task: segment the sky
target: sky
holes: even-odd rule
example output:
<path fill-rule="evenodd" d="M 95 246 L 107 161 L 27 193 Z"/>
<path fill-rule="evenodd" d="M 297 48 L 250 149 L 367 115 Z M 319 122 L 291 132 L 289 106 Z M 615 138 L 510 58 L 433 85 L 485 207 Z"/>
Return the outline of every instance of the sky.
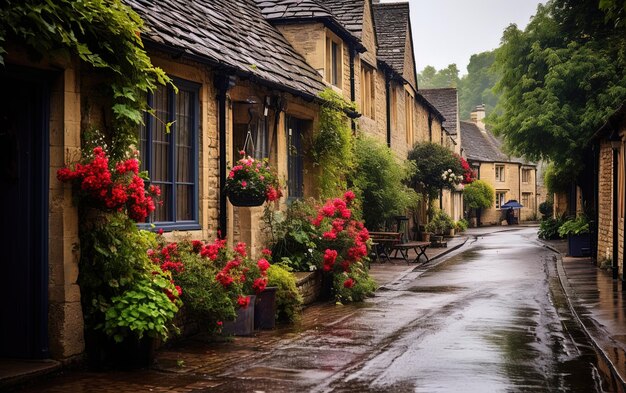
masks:
<path fill-rule="evenodd" d="M 523 29 L 535 13 L 538 4 L 547 2 L 543 0 L 409 0 L 411 11 L 411 20 L 417 72 L 421 72 L 426 65 L 432 65 L 438 70 L 446 67 L 452 63 L 456 63 L 462 76 L 467 73 L 466 67 L 472 54 L 494 49 L 499 46 L 504 29 L 512 23 Z M 381 2 L 390 2 L 390 0 L 381 0 Z"/>

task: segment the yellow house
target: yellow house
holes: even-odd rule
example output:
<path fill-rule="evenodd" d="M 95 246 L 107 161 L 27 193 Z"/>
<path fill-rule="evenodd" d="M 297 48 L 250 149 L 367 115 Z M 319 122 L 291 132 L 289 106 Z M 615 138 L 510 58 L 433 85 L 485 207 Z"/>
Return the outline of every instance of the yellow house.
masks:
<path fill-rule="evenodd" d="M 510 200 L 516 200 L 524 206 L 516 215 L 520 221 L 533 220 L 537 217 L 537 197 L 536 166 L 523 160 L 508 156 L 502 152 L 501 142 L 486 129 L 483 120 L 485 116 L 484 107 L 479 105 L 472 114 L 472 122 L 461 121 L 461 128 L 462 141 L 461 146 L 468 162 L 477 171 L 477 178 L 490 184 L 495 189 L 495 203 L 491 208 L 482 210 L 477 218 L 477 225 L 500 225 L 505 218 L 506 211 L 500 207 Z"/>

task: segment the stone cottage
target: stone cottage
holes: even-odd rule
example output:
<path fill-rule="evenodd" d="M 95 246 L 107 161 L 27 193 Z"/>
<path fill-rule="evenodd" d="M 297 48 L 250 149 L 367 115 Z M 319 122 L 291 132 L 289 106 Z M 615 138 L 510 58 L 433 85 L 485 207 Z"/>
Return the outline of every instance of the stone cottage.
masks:
<path fill-rule="evenodd" d="M 461 147 L 468 162 L 477 172 L 477 178 L 490 184 L 495 189 L 495 203 L 491 208 L 482 210 L 478 219 L 478 225 L 496 225 L 503 222 L 506 212 L 500 207 L 510 200 L 516 200 L 523 205 L 522 209 L 515 214 L 522 221 L 535 219 L 537 212 L 536 166 L 521 159 L 506 155 L 502 150 L 502 143 L 485 127 L 484 120 L 485 115 L 484 106 L 478 106 L 471 114 L 472 122 L 461 121 L 460 125 L 462 138 Z"/>
<path fill-rule="evenodd" d="M 593 256 L 599 264 L 610 263 L 613 279 L 624 278 L 624 259 L 626 224 L 624 217 L 626 206 L 626 193 L 625 189 L 626 171 L 624 138 L 626 134 L 626 103 L 623 103 L 607 120 L 605 124 L 597 131 L 592 142 L 592 149 L 591 154 L 597 177 L 594 182 L 595 195 L 594 208 L 596 215 L 595 219 L 597 223 L 596 239 L 592 239 Z"/>

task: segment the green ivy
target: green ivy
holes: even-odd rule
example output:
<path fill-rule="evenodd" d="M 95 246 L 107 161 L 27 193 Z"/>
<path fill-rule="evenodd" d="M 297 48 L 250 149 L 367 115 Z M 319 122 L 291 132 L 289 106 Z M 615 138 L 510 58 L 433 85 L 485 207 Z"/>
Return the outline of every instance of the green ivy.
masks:
<path fill-rule="evenodd" d="M 110 89 L 108 93 L 112 102 L 111 109 L 115 117 L 112 125 L 110 154 L 115 159 L 123 157 L 130 146 L 136 143 L 137 128 L 143 122 L 143 113 L 148 110 L 145 99 L 146 93 L 155 89 L 157 85 L 171 83 L 164 71 L 152 65 L 150 58 L 144 49 L 140 35 L 143 28 L 143 21 L 132 9 L 118 0 L 5 0 L 0 6 L 0 65 L 4 64 L 5 47 L 7 42 L 20 42 L 32 49 L 41 57 L 52 55 L 59 58 L 77 56 L 85 63 L 108 74 L 110 78 Z"/>
<path fill-rule="evenodd" d="M 322 169 L 318 181 L 321 199 L 337 196 L 339 190 L 347 189 L 346 177 L 354 161 L 352 132 L 345 111 L 354 111 L 354 104 L 349 103 L 331 89 L 327 88 L 318 95 L 323 101 L 320 112 L 319 130 L 313 134 L 311 153 L 314 164 Z"/>

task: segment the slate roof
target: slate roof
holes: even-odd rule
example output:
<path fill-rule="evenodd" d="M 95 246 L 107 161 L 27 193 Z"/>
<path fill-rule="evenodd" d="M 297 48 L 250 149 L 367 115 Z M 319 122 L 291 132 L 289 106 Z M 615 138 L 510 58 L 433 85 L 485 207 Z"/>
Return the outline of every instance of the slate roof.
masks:
<path fill-rule="evenodd" d="M 351 29 L 355 28 L 351 18 L 347 15 L 353 15 L 354 2 L 361 2 L 365 0 L 354 1 L 346 0 L 254 0 L 265 18 L 273 24 L 284 23 L 296 23 L 302 21 L 312 21 L 319 20 L 323 22 L 337 34 L 344 39 L 356 43 L 357 49 L 361 51 L 365 49 L 360 40 L 360 34 L 356 35 Z M 339 14 L 334 14 L 334 10 L 339 11 Z M 344 19 L 347 24 L 343 23 Z M 346 7 L 345 11 L 342 7 Z"/>
<path fill-rule="evenodd" d="M 462 137 L 461 140 L 461 146 L 464 151 L 468 161 L 495 162 L 502 162 L 521 163 L 527 165 L 535 165 L 517 157 L 511 157 L 505 154 L 502 150 L 502 142 L 489 131 L 482 132 L 478 126 L 473 122 L 461 121 L 460 125 Z"/>
<path fill-rule="evenodd" d="M 141 35 L 147 40 L 181 52 L 183 56 L 207 63 L 218 68 L 226 68 L 242 76 L 252 78 L 263 84 L 302 96 L 314 97 L 325 88 L 321 76 L 291 46 L 277 29 L 267 22 L 253 0 L 195 0 L 191 1 L 165 0 L 123 0 L 140 15 L 149 31 Z"/>
<path fill-rule="evenodd" d="M 404 75 L 404 68 L 405 50 L 407 26 L 409 25 L 409 15 L 410 13 L 408 1 L 401 3 L 373 3 L 373 9 L 374 21 L 378 45 L 378 58 L 400 75 Z"/>
<path fill-rule="evenodd" d="M 256 0 L 257 5 L 261 10 L 264 17 L 269 20 L 284 19 L 298 19 L 313 18 L 334 17 L 330 11 L 330 10 L 315 0 Z"/>
<path fill-rule="evenodd" d="M 364 2 L 369 0 L 317 0 L 322 4 L 326 6 L 346 29 L 356 37 L 360 39 L 362 36 L 362 31 L 364 8 Z"/>
<path fill-rule="evenodd" d="M 457 136 L 457 128 L 456 130 L 458 111 L 457 92 L 457 88 L 441 88 L 439 89 L 420 89 L 419 92 L 432 104 L 437 108 L 446 119 L 443 124 L 444 128 L 453 136 Z"/>

